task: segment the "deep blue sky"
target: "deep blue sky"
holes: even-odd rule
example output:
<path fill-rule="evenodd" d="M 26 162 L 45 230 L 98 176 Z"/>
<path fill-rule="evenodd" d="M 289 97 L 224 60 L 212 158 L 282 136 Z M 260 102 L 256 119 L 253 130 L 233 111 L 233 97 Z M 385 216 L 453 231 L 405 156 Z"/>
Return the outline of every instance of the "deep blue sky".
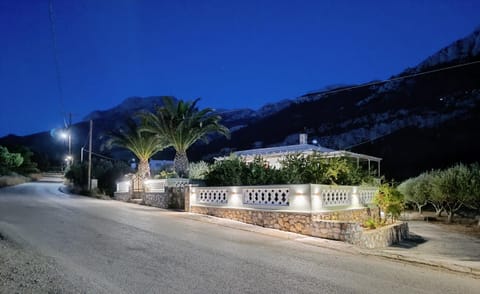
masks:
<path fill-rule="evenodd" d="M 278 1 L 224 1 L 180 1 L 103 0 L 54 1 L 58 56 L 64 99 L 60 98 L 56 77 L 52 36 L 49 19 L 49 0 L 0 0 L 0 94 L 1 99 L 0 122 L 0 136 L 12 133 L 23 135 L 63 126 L 63 112 L 74 112 L 74 122 L 79 120 L 91 111 L 111 108 L 130 96 L 172 95 L 186 99 L 202 98 L 201 106 L 220 108 L 258 108 L 266 103 L 294 97 L 330 84 L 367 82 L 376 79 L 384 79 L 418 63 L 444 46 L 472 32 L 479 24 L 480 1 L 467 0 L 399 1 Z"/>

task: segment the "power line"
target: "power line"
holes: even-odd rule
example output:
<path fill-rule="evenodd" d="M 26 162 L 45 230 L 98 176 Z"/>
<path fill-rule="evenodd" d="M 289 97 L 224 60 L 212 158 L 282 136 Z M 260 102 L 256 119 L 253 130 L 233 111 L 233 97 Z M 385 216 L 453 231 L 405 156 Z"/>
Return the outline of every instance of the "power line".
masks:
<path fill-rule="evenodd" d="M 56 71 L 57 87 L 59 93 L 59 97 L 61 112 L 66 114 L 65 110 L 63 90 L 61 77 L 59 60 L 58 55 L 58 50 L 56 32 L 55 21 L 54 4 L 54 0 L 50 0 L 49 3 L 49 14 L 50 26 L 52 35 L 53 53 L 55 68 Z"/>
<path fill-rule="evenodd" d="M 457 68 L 463 67 L 475 64 L 480 64 L 480 61 L 472 61 L 474 62 L 469 62 L 455 65 L 437 69 L 408 75 L 394 78 L 381 81 L 373 82 L 356 86 L 329 91 L 316 93 L 311 94 L 330 94 L 339 92 L 346 91 L 353 89 L 364 87 L 385 83 L 393 81 L 405 79 L 414 77 L 433 73 L 452 69 Z M 372 139 L 371 139 L 343 148 L 344 150 L 348 150 L 361 145 L 375 141 L 391 134 L 385 134 Z"/>
<path fill-rule="evenodd" d="M 107 159 L 113 161 L 123 161 L 121 160 L 112 158 L 98 153 L 92 151 L 91 154 L 101 158 Z M 82 149 L 83 152 L 87 152 L 90 150 L 83 148 Z"/>
<path fill-rule="evenodd" d="M 359 88 L 371 86 L 399 80 L 406 79 L 419 76 L 447 70 L 463 67 L 475 64 L 480 64 L 480 61 L 474 61 L 470 62 L 459 64 L 438 69 L 431 70 L 403 76 L 393 78 L 380 81 L 377 81 L 359 85 L 328 91 L 320 92 L 316 92 L 303 95 L 303 96 L 316 95 L 318 94 L 325 95 L 346 91 Z"/>

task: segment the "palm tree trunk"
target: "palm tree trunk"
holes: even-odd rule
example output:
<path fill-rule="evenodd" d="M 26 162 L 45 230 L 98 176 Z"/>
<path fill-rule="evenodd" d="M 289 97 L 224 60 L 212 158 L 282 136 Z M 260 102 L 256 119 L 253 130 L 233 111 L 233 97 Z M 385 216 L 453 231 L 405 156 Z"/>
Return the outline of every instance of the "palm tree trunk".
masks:
<path fill-rule="evenodd" d="M 186 151 L 177 151 L 174 160 L 174 169 L 178 176 L 184 178 L 188 178 L 188 165 L 189 165 L 187 156 Z"/>
<path fill-rule="evenodd" d="M 146 178 L 150 178 L 150 169 L 149 165 L 148 160 L 140 160 L 140 162 L 138 168 L 138 172 L 137 172 L 141 178 L 145 179 Z"/>

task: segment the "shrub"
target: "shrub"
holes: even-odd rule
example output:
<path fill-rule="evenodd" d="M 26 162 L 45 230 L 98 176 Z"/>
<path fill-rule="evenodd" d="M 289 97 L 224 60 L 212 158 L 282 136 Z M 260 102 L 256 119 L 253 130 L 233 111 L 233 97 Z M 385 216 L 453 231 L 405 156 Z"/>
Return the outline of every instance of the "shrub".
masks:
<path fill-rule="evenodd" d="M 12 174 L 3 176 L 0 176 L 0 187 L 3 187 L 17 185 L 22 184 L 29 181 L 29 178 L 13 173 Z"/>
<path fill-rule="evenodd" d="M 393 223 L 400 215 L 404 207 L 404 199 L 402 194 L 391 184 L 385 183 L 380 186 L 379 190 L 376 194 L 373 201 L 379 208 L 384 214 L 383 220 L 386 221 L 390 216 Z"/>
<path fill-rule="evenodd" d="M 173 178 L 177 178 L 178 176 L 176 172 L 172 170 L 161 170 L 158 174 L 153 177 L 156 179 L 164 179 Z"/>
<path fill-rule="evenodd" d="M 363 224 L 363 226 L 369 229 L 376 229 L 376 228 L 381 226 L 381 224 L 376 220 L 378 219 L 372 218 L 368 218 Z"/>
<path fill-rule="evenodd" d="M 6 147 L 0 146 L 0 175 L 4 175 L 8 174 L 14 170 L 14 169 L 20 167 L 23 162 L 23 158 L 20 153 L 11 153 Z"/>
<path fill-rule="evenodd" d="M 189 178 L 195 180 L 204 180 L 210 169 L 210 168 L 209 164 L 204 161 L 200 161 L 198 162 L 190 163 L 189 168 Z"/>
<path fill-rule="evenodd" d="M 129 172 L 130 168 L 126 163 L 118 161 L 113 162 L 105 160 L 92 160 L 92 178 L 96 178 L 98 181 L 98 189 L 100 193 L 104 193 L 107 195 L 112 196 L 116 188 L 116 181 L 124 175 L 124 174 Z M 88 190 L 88 167 L 86 163 L 76 163 L 71 165 L 68 171 L 66 172 L 65 177 L 71 181 L 79 192 L 85 195 L 89 195 Z"/>
<path fill-rule="evenodd" d="M 313 154 L 306 156 L 300 154 L 290 155 L 286 156 L 284 160 L 281 161 L 284 181 L 289 184 L 303 184 L 308 183 L 317 184 L 340 185 L 358 185 L 373 182 L 373 177 L 363 170 L 350 160 L 346 158 L 340 158 L 336 157 L 332 158 L 326 158 L 317 153 L 313 153 Z"/>
<path fill-rule="evenodd" d="M 242 185 L 242 175 L 246 167 L 246 163 L 236 156 L 231 155 L 228 159 L 215 162 L 211 168 L 209 172 L 205 177 L 206 185 L 213 186 L 233 186 Z"/>
<path fill-rule="evenodd" d="M 263 158 L 259 157 L 255 157 L 253 161 L 246 164 L 246 165 L 242 170 L 241 180 L 244 185 L 261 185 L 280 184 L 284 183 L 282 178 L 282 174 L 279 170 L 274 168 L 270 168 L 267 162 Z"/>

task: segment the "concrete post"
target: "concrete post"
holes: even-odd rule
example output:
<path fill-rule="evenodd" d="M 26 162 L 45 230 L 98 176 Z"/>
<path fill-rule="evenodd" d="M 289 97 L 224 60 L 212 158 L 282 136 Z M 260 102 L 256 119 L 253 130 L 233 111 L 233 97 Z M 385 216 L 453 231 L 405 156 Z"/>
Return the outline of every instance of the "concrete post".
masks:
<path fill-rule="evenodd" d="M 193 185 L 186 185 L 184 189 L 184 202 L 185 206 L 184 210 L 185 212 L 189 212 L 191 211 L 190 202 L 190 198 L 191 186 Z"/>

